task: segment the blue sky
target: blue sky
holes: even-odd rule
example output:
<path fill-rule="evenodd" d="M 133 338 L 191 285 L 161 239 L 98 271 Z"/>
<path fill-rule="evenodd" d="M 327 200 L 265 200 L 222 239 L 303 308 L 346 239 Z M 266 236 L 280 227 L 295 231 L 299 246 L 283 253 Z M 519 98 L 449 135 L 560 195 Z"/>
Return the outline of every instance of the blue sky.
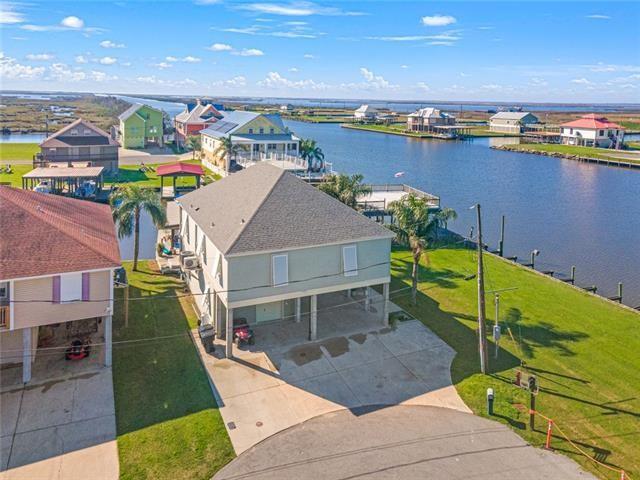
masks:
<path fill-rule="evenodd" d="M 640 102 L 640 2 L 416 2 L 382 1 L 349 2 L 186 0 L 178 2 L 160 1 L 2 2 L 0 17 L 2 25 L 2 52 L 0 71 L 3 89 L 146 93 L 386 99 L 587 102 Z"/>

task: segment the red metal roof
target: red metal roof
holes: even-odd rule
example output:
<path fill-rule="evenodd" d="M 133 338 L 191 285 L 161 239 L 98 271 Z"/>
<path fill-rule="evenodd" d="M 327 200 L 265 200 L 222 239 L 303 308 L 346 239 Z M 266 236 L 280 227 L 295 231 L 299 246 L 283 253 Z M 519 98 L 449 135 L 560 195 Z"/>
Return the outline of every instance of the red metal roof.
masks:
<path fill-rule="evenodd" d="M 200 165 L 180 162 L 179 163 L 159 165 L 156 170 L 157 176 L 178 175 L 205 175 L 204 169 Z"/>
<path fill-rule="evenodd" d="M 621 129 L 625 128 L 615 123 L 611 122 L 605 117 L 599 117 L 595 114 L 589 114 L 583 116 L 579 119 L 569 122 L 565 123 L 560 126 L 565 127 L 577 128 L 596 129 L 602 129 L 606 128 Z"/>
<path fill-rule="evenodd" d="M 0 186 L 0 230 L 2 237 L 0 244 L 0 280 L 46 275 L 106 268 L 117 268 L 121 263 L 118 242 L 112 217 L 110 207 L 106 205 L 4 186 Z"/>

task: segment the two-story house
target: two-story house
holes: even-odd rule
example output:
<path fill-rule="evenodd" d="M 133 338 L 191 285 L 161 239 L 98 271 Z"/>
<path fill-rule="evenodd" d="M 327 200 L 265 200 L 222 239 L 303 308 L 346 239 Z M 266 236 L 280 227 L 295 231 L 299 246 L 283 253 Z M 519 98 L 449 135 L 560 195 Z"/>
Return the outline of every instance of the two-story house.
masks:
<path fill-rule="evenodd" d="M 113 309 L 113 273 L 121 264 L 118 242 L 110 209 L 107 205 L 8 187 L 0 185 L 0 230 L 2 237 L 0 244 L 0 363 L 3 369 L 22 365 L 22 379 L 26 384 L 31 378 L 32 364 L 38 360 L 38 342 L 43 342 L 48 349 L 44 356 L 59 355 L 60 359 L 65 359 L 65 349 L 75 340 L 92 343 L 95 356 L 104 343 L 104 365 L 111 365 L 111 328 Z"/>
<path fill-rule="evenodd" d="M 199 98 L 195 104 L 187 104 L 184 111 L 180 113 L 174 118 L 175 138 L 178 147 L 183 148 L 186 144 L 187 139 L 191 136 L 199 135 L 201 131 L 205 129 L 210 125 L 221 119 L 223 115 L 220 112 L 213 104 L 204 102 L 203 103 Z"/>
<path fill-rule="evenodd" d="M 110 135 L 89 122 L 82 119 L 78 119 L 45 139 L 40 145 L 41 152 L 33 156 L 34 167 L 63 166 L 72 166 L 72 164 L 78 164 L 104 167 L 104 172 L 114 172 L 118 170 L 118 143 L 110 137 Z"/>
<path fill-rule="evenodd" d="M 163 111 L 144 104 L 134 104 L 119 116 L 119 137 L 122 147 L 127 148 L 140 149 L 145 148 L 150 145 L 162 146 L 164 141 L 164 126 Z"/>
<path fill-rule="evenodd" d="M 234 320 L 253 325 L 294 319 L 299 322 L 303 311 L 308 319 L 308 339 L 315 340 L 318 334 L 318 305 L 320 297 L 360 289 L 367 298 L 375 291 L 382 300 L 376 305 L 380 323 L 388 322 L 388 302 L 390 275 L 390 250 L 393 233 L 300 179 L 273 165 L 262 163 L 178 198 L 183 255 L 191 256 L 190 265 L 183 268 L 191 292 L 196 296 L 203 322 L 213 324 L 219 337 L 226 338 L 226 354 L 231 357 Z"/>
<path fill-rule="evenodd" d="M 299 154 L 299 138 L 292 134 L 284 124 L 279 114 L 265 114 L 247 111 L 222 111 L 223 117 L 201 132 L 202 139 L 201 143 L 203 164 L 210 169 L 225 175 L 234 169 L 236 164 L 247 166 L 263 160 L 286 160 L 295 161 Z M 225 149 L 221 148 L 224 139 L 229 139 L 236 147 L 231 155 L 226 155 Z"/>
<path fill-rule="evenodd" d="M 561 124 L 560 127 L 561 143 L 569 145 L 598 147 L 605 148 L 622 148 L 624 142 L 625 128 L 611 121 L 606 118 L 595 114 L 587 114 L 576 120 Z"/>
<path fill-rule="evenodd" d="M 538 123 L 539 119 L 534 115 L 529 112 L 509 112 L 508 111 L 495 113 L 489 120 L 489 127 L 490 131 L 506 133 L 519 134 L 525 132 L 528 125 L 533 125 Z"/>
<path fill-rule="evenodd" d="M 448 114 L 436 108 L 430 107 L 425 108 L 421 108 L 407 116 L 407 130 L 418 132 L 426 132 L 431 131 L 433 127 L 454 125 L 456 121 L 454 116 Z"/>

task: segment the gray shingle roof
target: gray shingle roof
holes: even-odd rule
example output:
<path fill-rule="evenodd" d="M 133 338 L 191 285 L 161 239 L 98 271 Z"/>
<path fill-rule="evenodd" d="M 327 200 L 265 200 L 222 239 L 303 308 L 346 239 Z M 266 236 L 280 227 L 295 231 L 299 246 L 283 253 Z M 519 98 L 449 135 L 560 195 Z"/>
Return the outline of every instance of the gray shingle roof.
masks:
<path fill-rule="evenodd" d="M 137 112 L 138 109 L 142 107 L 142 104 L 138 103 L 134 103 L 126 110 L 118 116 L 118 119 L 122 121 L 126 121 L 130 116 Z"/>
<path fill-rule="evenodd" d="M 505 119 L 520 120 L 529 115 L 530 115 L 530 112 L 499 112 L 489 118 L 494 119 Z"/>
<path fill-rule="evenodd" d="M 375 238 L 393 238 L 392 232 L 282 169 L 265 163 L 261 163 L 183 196 L 176 200 L 185 210 L 220 251 L 226 255 L 255 253 L 351 242 Z"/>

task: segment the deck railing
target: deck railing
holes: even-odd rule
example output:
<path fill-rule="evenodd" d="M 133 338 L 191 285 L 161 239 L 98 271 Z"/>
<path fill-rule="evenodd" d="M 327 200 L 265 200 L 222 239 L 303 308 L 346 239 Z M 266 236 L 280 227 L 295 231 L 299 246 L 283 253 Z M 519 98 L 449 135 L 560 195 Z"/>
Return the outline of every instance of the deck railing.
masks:
<path fill-rule="evenodd" d="M 408 194 L 413 194 L 418 197 L 426 199 L 429 206 L 433 208 L 440 208 L 440 198 L 436 196 L 407 185 L 405 184 L 372 184 L 367 186 L 371 188 L 372 193 L 381 192 L 404 192 Z M 386 211 L 390 202 L 386 199 L 378 200 L 368 200 L 364 199 L 358 202 L 358 206 L 364 210 L 369 210 Z"/>
<path fill-rule="evenodd" d="M 10 306 L 8 305 L 3 305 L 1 306 L 0 307 L 0 329 L 8 328 L 10 323 Z"/>

